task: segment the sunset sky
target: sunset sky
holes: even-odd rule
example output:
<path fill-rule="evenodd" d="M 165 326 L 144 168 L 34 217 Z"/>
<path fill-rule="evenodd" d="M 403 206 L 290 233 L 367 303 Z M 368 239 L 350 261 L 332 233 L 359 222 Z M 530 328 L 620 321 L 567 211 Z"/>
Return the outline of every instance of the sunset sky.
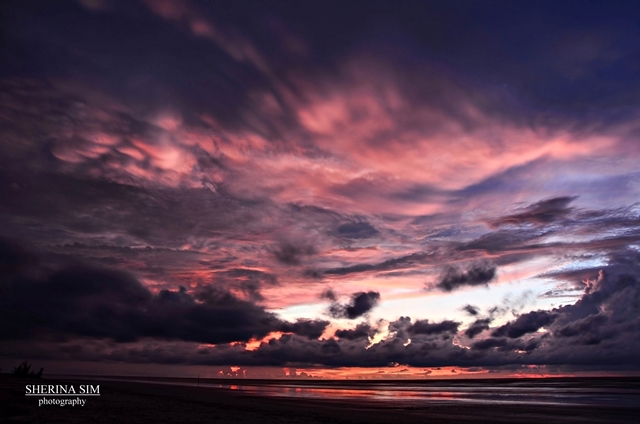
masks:
<path fill-rule="evenodd" d="M 256 1 L 82 0 L 74 1 L 5 1 L 0 7 L 0 360 L 3 369 L 22 358 L 99 373 L 102 366 L 128 373 L 136 363 L 155 369 L 188 365 L 216 373 L 269 376 L 295 369 L 326 376 L 391 374 L 421 376 L 449 373 L 637 373 L 640 369 L 640 3 L 632 1 Z"/>

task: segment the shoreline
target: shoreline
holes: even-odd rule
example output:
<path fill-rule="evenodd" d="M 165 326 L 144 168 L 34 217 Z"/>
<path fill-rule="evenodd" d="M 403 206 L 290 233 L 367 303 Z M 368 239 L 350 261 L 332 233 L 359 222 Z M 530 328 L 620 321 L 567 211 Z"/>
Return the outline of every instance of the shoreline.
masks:
<path fill-rule="evenodd" d="M 494 422 L 517 423 L 626 423 L 639 422 L 640 408 L 583 406 L 577 407 L 520 404 L 516 405 L 452 404 L 428 404 L 418 407 L 394 407 L 392 403 L 382 403 L 371 400 L 299 398 L 261 396 L 222 388 L 209 387 L 179 386 L 146 382 L 114 381 L 99 381 L 101 396 L 88 399 L 84 406 L 39 406 L 35 399 L 24 396 L 24 384 L 84 384 L 98 380 L 72 379 L 21 380 L 3 376 L 0 380 L 0 403 L 8 405 L 0 415 L 0 422 L 29 422 L 106 423 L 110 422 L 131 423 L 183 422 L 194 423 L 258 423 L 262 424 L 281 423 L 400 423 L 405 422 L 490 423 Z"/>

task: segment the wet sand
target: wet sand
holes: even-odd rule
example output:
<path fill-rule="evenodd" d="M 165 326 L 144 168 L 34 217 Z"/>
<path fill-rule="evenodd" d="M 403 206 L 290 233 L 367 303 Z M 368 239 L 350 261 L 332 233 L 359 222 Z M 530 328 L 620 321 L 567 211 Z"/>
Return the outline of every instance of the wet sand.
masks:
<path fill-rule="evenodd" d="M 4 376 L 0 378 L 0 422 L 15 423 L 254 423 L 262 424 L 279 423 L 494 423 L 640 423 L 640 405 L 635 408 L 611 408 L 584 406 L 528 405 L 436 404 L 410 408 L 394 408 L 392 404 L 369 401 L 307 399 L 257 396 L 240 393 L 227 389 L 175 386 L 134 382 L 61 380 L 19 380 Z M 100 384 L 100 397 L 87 398 L 85 406 L 38 406 L 38 398 L 25 397 L 25 384 L 88 384 Z"/>

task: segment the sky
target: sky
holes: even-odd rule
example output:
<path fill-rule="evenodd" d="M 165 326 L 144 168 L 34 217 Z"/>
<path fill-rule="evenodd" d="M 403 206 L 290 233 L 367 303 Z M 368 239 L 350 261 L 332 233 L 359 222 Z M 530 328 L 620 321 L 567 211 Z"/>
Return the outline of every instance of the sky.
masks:
<path fill-rule="evenodd" d="M 638 2 L 623 1 L 262 1 L 80 0 L 76 1 L 5 1 L 0 7 L 0 358 L 4 368 L 17 358 L 64 365 L 60 369 L 130 371 L 139 366 L 158 373 L 180 365 L 227 376 L 380 376 L 431 376 L 447 373 L 552 374 L 637 373 L 640 360 L 640 45 Z"/>

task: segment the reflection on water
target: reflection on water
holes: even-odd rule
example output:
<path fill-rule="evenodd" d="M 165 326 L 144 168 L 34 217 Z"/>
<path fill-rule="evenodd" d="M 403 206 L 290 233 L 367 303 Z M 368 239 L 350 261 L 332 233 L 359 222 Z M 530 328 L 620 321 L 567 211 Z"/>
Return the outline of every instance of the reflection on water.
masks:
<path fill-rule="evenodd" d="M 474 380 L 368 381 L 317 381 L 312 380 L 294 381 L 288 380 L 272 381 L 264 380 L 228 381 L 217 379 L 166 378 L 128 378 L 102 377 L 106 380 L 131 381 L 188 386 L 195 386 L 224 389 L 249 395 L 334 400 L 356 400 L 360 402 L 374 402 L 382 406 L 397 408 L 418 408 L 425 405 L 461 403 L 552 405 L 585 405 L 611 407 L 640 407 L 640 378 L 566 378 L 499 380 Z"/>
<path fill-rule="evenodd" d="M 640 405 L 640 388 L 608 387 L 593 388 L 565 387 L 481 386 L 475 385 L 458 387 L 438 386 L 414 386 L 396 382 L 393 387 L 375 384 L 352 386 L 345 384 L 321 387 L 310 385 L 298 386 L 294 383 L 287 385 L 252 384 L 233 386 L 218 383 L 209 386 L 221 388 L 237 387 L 245 393 L 254 395 L 344 400 L 349 399 L 392 403 L 397 407 L 415 407 L 426 404 L 460 402 L 472 403 L 570 405 L 631 406 L 636 407 Z"/>

